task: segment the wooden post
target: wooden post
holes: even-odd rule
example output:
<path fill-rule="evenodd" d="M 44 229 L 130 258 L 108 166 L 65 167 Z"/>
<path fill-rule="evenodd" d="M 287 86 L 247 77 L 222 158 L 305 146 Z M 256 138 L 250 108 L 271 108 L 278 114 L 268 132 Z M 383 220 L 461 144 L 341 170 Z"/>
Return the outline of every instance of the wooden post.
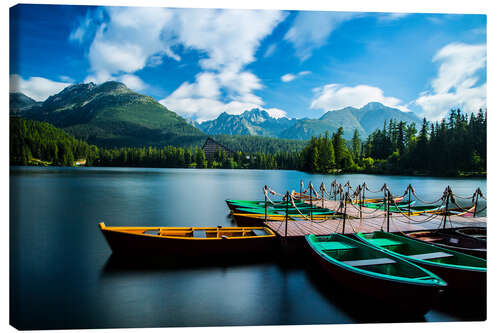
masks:
<path fill-rule="evenodd" d="M 265 198 L 265 221 L 267 224 L 268 216 L 268 208 L 267 191 L 267 186 L 266 184 L 264 188 Z"/>
<path fill-rule="evenodd" d="M 310 205 L 310 220 L 312 221 L 313 204 L 312 203 L 312 182 L 310 182 L 309 185 L 309 189 Z"/>
<path fill-rule="evenodd" d="M 365 202 L 365 193 L 366 183 L 363 183 L 363 192 L 362 203 L 364 206 Z"/>
<path fill-rule="evenodd" d="M 444 230 L 446 226 L 447 216 L 448 218 L 448 213 L 449 199 L 451 192 L 451 188 L 448 186 L 446 190 L 446 199 L 445 214 L 444 219 L 443 228 Z"/>
<path fill-rule="evenodd" d="M 410 216 L 411 208 L 411 189 L 412 191 L 411 183 L 408 189 L 408 216 Z"/>
<path fill-rule="evenodd" d="M 387 190 L 387 199 L 388 197 L 387 204 L 387 232 L 390 232 L 390 224 L 389 226 L 390 220 L 390 204 L 392 200 L 392 196 L 389 190 Z"/>
<path fill-rule="evenodd" d="M 344 206 L 343 209 L 344 207 L 343 219 L 343 223 L 342 234 L 345 234 L 346 215 L 346 193 L 344 193 L 343 202 Z"/>
<path fill-rule="evenodd" d="M 289 198 L 289 192 L 287 191 L 286 195 L 286 199 L 285 220 L 285 239 L 287 236 L 287 232 L 288 218 L 288 214 Z"/>
<path fill-rule="evenodd" d="M 322 208 L 324 208 L 324 183 L 322 183 L 321 186 L 321 192 L 322 204 Z"/>
<path fill-rule="evenodd" d="M 473 217 L 476 217 L 476 212 L 478 208 L 478 198 L 480 193 L 480 189 L 479 188 L 476 190 L 475 197 L 475 201 L 474 206 Z"/>
<path fill-rule="evenodd" d="M 303 180 L 301 180 L 300 183 L 300 194 L 302 194 L 303 190 Z"/>
<path fill-rule="evenodd" d="M 386 191 L 387 189 L 385 183 L 383 187 L 384 193 L 384 211 L 387 217 L 387 195 Z M 381 230 L 383 230 L 383 224 L 382 222 Z"/>
<path fill-rule="evenodd" d="M 359 208 L 359 212 L 360 224 L 362 223 L 362 207 L 363 209 L 362 205 L 358 204 Z M 359 189 L 358 197 L 358 201 L 360 204 L 361 200 L 361 186 Z"/>

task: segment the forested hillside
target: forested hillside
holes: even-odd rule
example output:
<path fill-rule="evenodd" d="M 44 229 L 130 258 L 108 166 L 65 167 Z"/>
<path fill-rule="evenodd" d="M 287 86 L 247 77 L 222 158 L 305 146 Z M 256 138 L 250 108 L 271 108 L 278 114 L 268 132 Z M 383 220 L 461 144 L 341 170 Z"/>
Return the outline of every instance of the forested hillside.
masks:
<path fill-rule="evenodd" d="M 357 130 L 349 144 L 342 137 L 343 133 L 341 128 L 330 137 L 328 133 L 311 139 L 302 154 L 304 170 L 311 172 L 331 173 L 336 172 L 365 172 L 399 174 L 418 174 L 451 176 L 464 175 L 481 175 L 486 173 L 486 114 L 481 110 L 476 114 L 467 115 L 458 110 L 451 110 L 447 119 L 443 119 L 439 122 L 431 123 L 424 119 L 421 128 L 417 129 L 414 123 L 408 124 L 403 121 L 396 122 L 391 120 L 382 130 L 378 129 L 369 135 L 366 141 L 361 141 Z"/>

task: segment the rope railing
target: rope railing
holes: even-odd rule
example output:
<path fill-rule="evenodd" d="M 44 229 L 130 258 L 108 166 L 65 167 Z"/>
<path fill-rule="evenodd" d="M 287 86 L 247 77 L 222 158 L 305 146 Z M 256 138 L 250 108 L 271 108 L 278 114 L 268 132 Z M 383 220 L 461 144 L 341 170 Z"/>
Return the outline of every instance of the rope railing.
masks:
<path fill-rule="evenodd" d="M 302 211 L 295 203 L 296 198 L 308 201 L 327 200 L 337 199 L 338 207 L 329 208 L 336 212 L 341 212 L 346 209 L 345 205 L 350 203 L 353 208 L 360 213 L 360 217 L 367 219 L 376 219 L 383 216 L 387 216 L 385 211 L 381 215 L 379 211 L 383 207 L 389 209 L 389 206 L 394 207 L 401 216 L 391 216 L 389 220 L 398 220 L 403 223 L 418 224 L 426 223 L 437 216 L 443 215 L 443 207 L 437 210 L 421 213 L 427 215 L 424 220 L 411 218 L 411 216 L 420 215 L 420 213 L 412 214 L 411 208 L 407 209 L 407 206 L 398 204 L 394 198 L 404 198 L 408 196 L 408 206 L 410 203 L 410 197 L 428 205 L 436 204 L 440 201 L 443 206 L 449 195 L 449 201 L 457 207 L 453 210 L 467 211 L 471 208 L 463 207 L 455 198 L 476 200 L 480 197 L 486 199 L 479 188 L 475 191 L 473 195 L 468 197 L 459 196 L 452 192 L 451 188 L 447 187 L 441 196 L 436 201 L 427 201 L 422 199 L 416 192 L 410 183 L 401 196 L 386 196 L 391 193 L 386 183 L 377 191 L 372 190 L 364 183 L 354 188 L 348 180 L 343 186 L 335 180 L 331 182 L 329 192 L 326 189 L 324 183 L 319 186 L 320 192 L 319 194 L 310 180 L 307 187 L 302 187 L 304 183 L 301 179 L 301 192 L 292 191 L 290 196 L 292 205 L 301 217 L 312 222 L 321 223 L 330 219 L 318 220 L 310 217 L 313 215 L 306 213 L 306 209 L 302 207 Z M 364 191 L 368 191 L 372 193 L 377 193 L 384 192 L 384 201 L 379 204 L 372 209 L 364 210 L 358 206 L 365 200 L 364 195 Z M 266 196 L 270 203 L 275 204 L 268 195 L 282 196 L 268 187 L 267 186 Z M 477 214 L 486 210 L 486 207 L 478 211 L 476 205 L 474 214 Z M 363 193 L 363 197 L 361 200 L 361 193 Z"/>

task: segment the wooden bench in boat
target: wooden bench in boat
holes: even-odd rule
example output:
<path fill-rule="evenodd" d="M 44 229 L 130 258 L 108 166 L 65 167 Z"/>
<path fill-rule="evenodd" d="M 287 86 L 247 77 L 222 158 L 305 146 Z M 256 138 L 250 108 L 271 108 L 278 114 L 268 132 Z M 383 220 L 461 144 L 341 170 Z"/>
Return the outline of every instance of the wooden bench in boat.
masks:
<path fill-rule="evenodd" d="M 193 230 L 193 237 L 196 238 L 205 238 L 207 237 L 206 232 L 205 230 Z"/>
<path fill-rule="evenodd" d="M 321 242 L 317 243 L 321 248 L 324 251 L 339 250 L 352 249 L 356 248 L 356 247 L 344 242 L 336 241 L 328 241 L 326 242 Z"/>
<path fill-rule="evenodd" d="M 375 258 L 373 259 L 354 260 L 348 261 L 342 261 L 342 263 L 355 267 L 364 266 L 380 265 L 385 264 L 391 264 L 396 263 L 396 261 L 390 258 Z"/>
<path fill-rule="evenodd" d="M 370 242 L 376 243 L 375 244 L 383 247 L 387 246 L 400 245 L 404 243 L 398 241 L 387 238 L 372 238 L 374 239 L 370 239 Z"/>
<path fill-rule="evenodd" d="M 409 255 L 409 257 L 416 259 L 426 260 L 433 259 L 449 257 L 451 257 L 454 255 L 444 252 L 434 252 L 430 253 L 419 254 L 413 255 Z"/>

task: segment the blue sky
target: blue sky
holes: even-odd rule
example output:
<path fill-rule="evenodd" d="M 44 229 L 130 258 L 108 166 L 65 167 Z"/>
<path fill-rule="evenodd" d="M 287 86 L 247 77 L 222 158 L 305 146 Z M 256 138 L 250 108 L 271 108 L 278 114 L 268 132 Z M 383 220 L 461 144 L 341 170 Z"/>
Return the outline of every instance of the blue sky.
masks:
<path fill-rule="evenodd" d="M 237 114 L 255 107 L 267 110 L 273 116 L 318 118 L 326 111 L 349 106 L 360 107 L 373 100 L 435 120 L 444 116 L 450 108 L 460 107 L 469 113 L 486 106 L 486 15 L 373 13 L 353 12 L 192 9 L 39 5 L 19 5 L 11 8 L 11 32 L 10 65 L 11 91 L 20 91 L 37 100 L 43 100 L 71 83 L 121 81 L 134 90 L 152 96 L 170 109 L 185 117 L 201 121 L 215 118 L 222 112 Z"/>

